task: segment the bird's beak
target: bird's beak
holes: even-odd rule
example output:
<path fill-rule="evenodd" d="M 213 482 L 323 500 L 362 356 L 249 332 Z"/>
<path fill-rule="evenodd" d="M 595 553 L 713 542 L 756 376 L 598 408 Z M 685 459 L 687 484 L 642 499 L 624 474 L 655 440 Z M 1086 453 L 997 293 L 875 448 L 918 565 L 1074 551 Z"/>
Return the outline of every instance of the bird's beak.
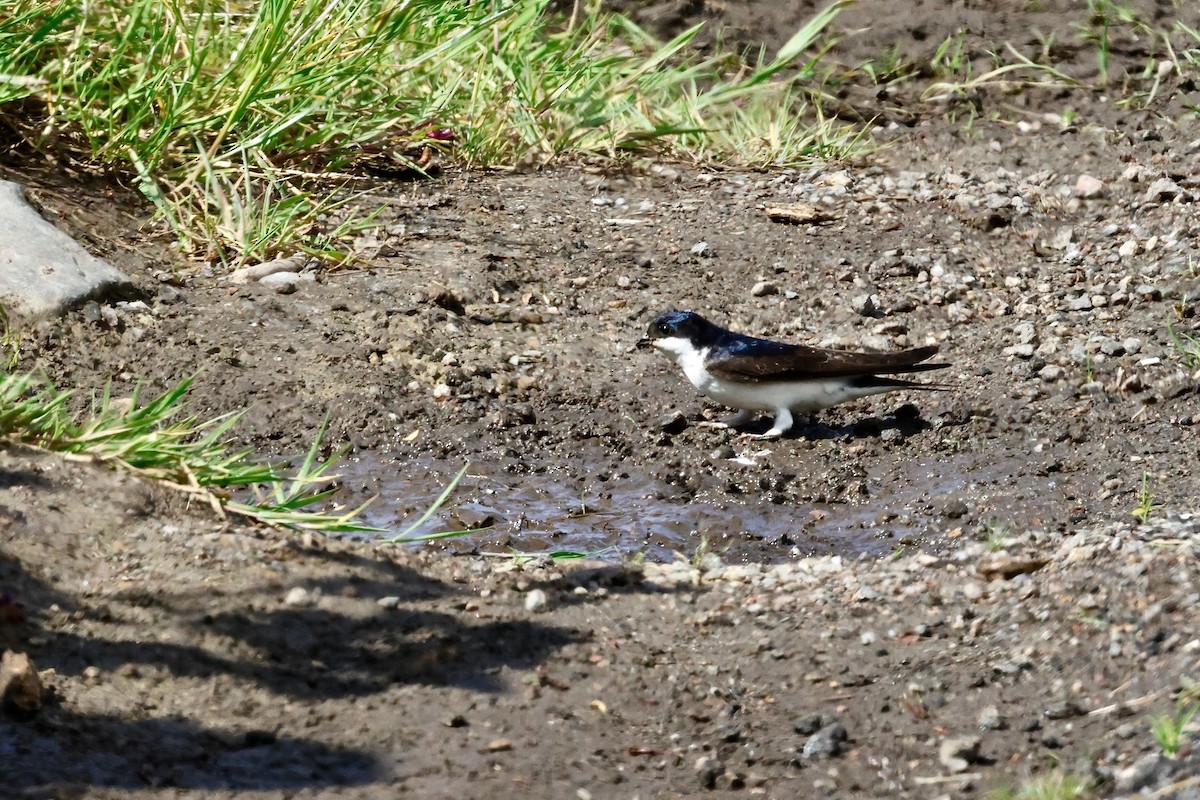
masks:
<path fill-rule="evenodd" d="M 640 350 L 641 349 L 645 349 L 651 346 L 652 342 L 651 338 L 643 336 L 636 343 L 636 348 Z"/>

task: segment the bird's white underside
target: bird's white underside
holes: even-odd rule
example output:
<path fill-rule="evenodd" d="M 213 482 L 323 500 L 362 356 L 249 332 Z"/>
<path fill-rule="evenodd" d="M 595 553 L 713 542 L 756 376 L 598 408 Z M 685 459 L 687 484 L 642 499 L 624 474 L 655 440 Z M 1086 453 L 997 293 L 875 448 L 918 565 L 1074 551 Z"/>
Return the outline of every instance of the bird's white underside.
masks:
<path fill-rule="evenodd" d="M 732 408 L 749 411 L 771 411 L 775 413 L 774 425 L 763 437 L 779 436 L 792 426 L 792 413 L 807 414 L 858 398 L 890 391 L 890 387 L 852 387 L 842 378 L 795 381 L 740 382 L 724 380 L 713 376 L 704 366 L 710 348 L 696 349 L 688 339 L 680 337 L 666 337 L 653 341 L 654 346 L 672 357 L 698 391 L 715 401 Z"/>

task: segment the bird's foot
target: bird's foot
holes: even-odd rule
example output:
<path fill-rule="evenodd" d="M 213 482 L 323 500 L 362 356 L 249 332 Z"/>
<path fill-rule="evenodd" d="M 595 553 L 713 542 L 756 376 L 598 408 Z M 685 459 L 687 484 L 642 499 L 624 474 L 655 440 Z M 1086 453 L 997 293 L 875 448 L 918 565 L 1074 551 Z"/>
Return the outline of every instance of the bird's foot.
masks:
<path fill-rule="evenodd" d="M 747 433 L 740 434 L 739 438 L 747 440 L 766 440 L 777 439 L 781 437 L 785 431 L 781 429 L 773 428 L 761 434 Z"/>
<path fill-rule="evenodd" d="M 717 421 L 702 421 L 698 423 L 698 427 L 702 427 L 714 429 L 726 429 L 736 427 L 744 424 L 750 421 L 753 416 L 751 412 L 745 411 L 739 411 L 739 412 L 723 420 Z"/>
<path fill-rule="evenodd" d="M 742 438 L 759 440 L 779 438 L 791 428 L 793 424 L 793 417 L 789 409 L 781 409 L 776 411 L 776 415 L 771 429 L 761 434 L 742 434 Z"/>

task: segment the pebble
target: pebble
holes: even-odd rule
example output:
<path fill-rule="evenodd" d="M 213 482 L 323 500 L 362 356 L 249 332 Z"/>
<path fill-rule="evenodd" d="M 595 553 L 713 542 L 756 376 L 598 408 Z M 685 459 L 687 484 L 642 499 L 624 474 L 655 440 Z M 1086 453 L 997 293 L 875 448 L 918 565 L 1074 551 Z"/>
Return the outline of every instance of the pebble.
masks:
<path fill-rule="evenodd" d="M 299 607 L 313 605 L 314 599 L 307 590 L 302 587 L 293 587 L 285 596 L 283 600 L 284 605 L 292 607 Z"/>
<path fill-rule="evenodd" d="M 698 757 L 693 766 L 696 773 L 700 784 L 702 788 L 709 789 L 715 788 L 717 778 L 724 770 L 722 764 L 717 758 L 707 755 Z"/>
<path fill-rule="evenodd" d="M 1007 726 L 1007 722 L 1000 714 L 996 705 L 990 705 L 983 708 L 980 712 L 978 719 L 978 726 L 983 730 L 1004 730 Z"/>
<path fill-rule="evenodd" d="M 980 737 L 971 735 L 950 736 L 941 742 L 938 753 L 939 762 L 952 773 L 962 773 L 979 760 L 979 750 L 982 743 Z"/>
<path fill-rule="evenodd" d="M 660 419 L 658 426 L 663 432 L 670 434 L 678 434 L 687 428 L 688 424 L 685 415 L 680 411 L 676 410 Z"/>
<path fill-rule="evenodd" d="M 815 759 L 837 756 L 841 751 L 842 745 L 848 738 L 848 734 L 842 723 L 836 721 L 826 725 L 810 736 L 803 748 L 802 753 L 805 758 Z"/>
<path fill-rule="evenodd" d="M 851 307 L 854 312 L 862 316 L 869 317 L 875 315 L 879 309 L 880 301 L 877 295 L 866 294 L 862 294 L 853 297 L 851 301 Z"/>
<path fill-rule="evenodd" d="M 778 287 L 773 283 L 764 280 L 754 284 L 751 290 L 751 294 L 756 297 L 773 295 L 778 293 Z"/>
<path fill-rule="evenodd" d="M 1058 381 L 1063 376 L 1064 372 L 1063 368 L 1057 365 L 1050 364 L 1043 367 L 1038 373 L 1039 378 L 1047 383 Z"/>
<path fill-rule="evenodd" d="M 1082 174 L 1078 176 L 1075 186 L 1075 194 L 1079 197 L 1085 199 L 1090 199 L 1097 198 L 1103 195 L 1105 191 L 1105 185 L 1102 180 L 1086 174 Z"/>
<path fill-rule="evenodd" d="M 810 714 L 802 718 L 794 724 L 793 728 L 795 732 L 801 735 L 808 736 L 817 732 L 821 727 L 824 722 L 822 715 L 818 714 Z"/>
<path fill-rule="evenodd" d="M 1163 759 L 1159 753 L 1149 753 L 1139 758 L 1131 766 L 1115 771 L 1115 789 L 1119 792 L 1130 792 L 1137 791 L 1147 786 L 1155 776 L 1158 771 Z"/>
<path fill-rule="evenodd" d="M 1065 700 L 1054 704 L 1046 708 L 1043 713 L 1046 718 L 1052 720 L 1059 720 L 1072 718 L 1080 716 L 1085 713 L 1081 707 L 1073 701 L 1069 700 Z"/>
<path fill-rule="evenodd" d="M 376 602 L 378 606 L 389 609 L 398 607 L 400 603 L 400 599 L 399 596 L 390 595 L 379 598 Z"/>
<path fill-rule="evenodd" d="M 943 505 L 942 512 L 943 517 L 951 519 L 957 519 L 963 517 L 968 513 L 969 509 L 966 503 L 960 498 L 952 498 Z"/>
<path fill-rule="evenodd" d="M 526 611 L 530 613 L 539 613 L 549 610 L 549 599 L 546 592 L 541 589 L 533 589 L 526 594 L 524 605 Z"/>
<path fill-rule="evenodd" d="M 709 258 L 714 255 L 714 251 L 710 244 L 705 241 L 701 241 L 692 246 L 690 253 L 694 256 L 704 258 Z"/>
<path fill-rule="evenodd" d="M 1174 181 L 1168 178 L 1159 178 L 1150 184 L 1144 195 L 1145 200 L 1149 202 L 1161 202 L 1173 200 L 1182 193 L 1181 187 Z"/>

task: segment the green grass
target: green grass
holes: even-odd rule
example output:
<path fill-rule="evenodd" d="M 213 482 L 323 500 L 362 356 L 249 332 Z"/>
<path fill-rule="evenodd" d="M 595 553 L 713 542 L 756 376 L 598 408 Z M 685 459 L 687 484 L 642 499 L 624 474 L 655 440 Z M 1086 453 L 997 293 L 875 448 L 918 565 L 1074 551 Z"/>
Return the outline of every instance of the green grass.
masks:
<path fill-rule="evenodd" d="M 334 459 L 318 464 L 316 458 L 325 428 L 320 429 L 306 458 L 295 472 L 287 474 L 280 466 L 252 458 L 250 450 L 231 448 L 226 436 L 240 415 L 231 413 L 203 421 L 183 412 L 190 380 L 144 403 L 136 390 L 130 398 L 116 399 L 106 390 L 84 415 L 74 415 L 67 409 L 72 393 L 58 390 L 46 380 L 29 374 L 0 374 L 0 442 L 25 445 L 123 469 L 202 499 L 220 513 L 231 513 L 275 526 L 331 532 L 378 531 L 356 519 L 363 507 L 341 512 L 325 510 L 334 492 L 335 476 L 328 474 Z M 260 494 L 256 503 L 233 500 L 234 492 L 252 489 Z"/>
<path fill-rule="evenodd" d="M 1173 714 L 1164 714 L 1153 717 L 1150 722 L 1152 735 L 1164 754 L 1171 758 L 1176 758 L 1184 746 L 1191 738 L 1194 733 L 1192 722 L 1200 712 L 1200 702 L 1187 703 L 1181 701 Z"/>
<path fill-rule="evenodd" d="M 1161 505 L 1155 503 L 1154 498 L 1149 487 L 1149 473 L 1144 470 L 1138 496 L 1138 502 L 1131 513 L 1140 524 L 1146 524 L 1153 512 L 1161 508 Z"/>
<path fill-rule="evenodd" d="M 1150 731 L 1165 755 L 1171 758 L 1179 757 L 1187 743 L 1193 740 L 1196 733 L 1200 733 L 1200 723 L 1196 722 L 1196 716 L 1200 715 L 1200 684 L 1184 675 L 1180 679 L 1180 690 L 1175 700 L 1175 714 L 1162 714 L 1150 718 Z"/>
<path fill-rule="evenodd" d="M 10 1 L 0 22 L 0 117 L 33 148 L 131 177 L 155 206 L 182 249 L 195 256 L 231 264 L 262 260 L 298 249 L 335 259 L 360 219 L 327 231 L 327 214 L 363 189 L 364 169 L 413 170 L 436 150 L 467 166 L 538 163 L 565 156 L 614 158 L 630 153 L 746 165 L 782 165 L 854 154 L 865 148 L 860 132 L 823 120 L 814 103 L 815 57 L 808 55 L 845 2 L 838 0 L 818 14 L 775 55 L 751 63 L 727 53 L 701 57 L 692 46 L 698 27 L 661 44 L 621 16 L 589 10 L 570 27 L 550 13 L 550 0 L 489 0 L 464 4 L 429 0 L 292 0 L 215 4 L 194 0 Z"/>
<path fill-rule="evenodd" d="M 1073 774 L 1057 772 L 1053 774 L 1032 780 L 1016 788 L 990 793 L 992 800 L 1083 800 L 1092 797 L 1094 793 L 1090 784 L 1085 780 Z"/>
<path fill-rule="evenodd" d="M 1168 332 L 1178 354 L 1185 366 L 1189 369 L 1200 369 L 1200 339 L 1185 332 L 1177 332 L 1172 325 L 1168 322 Z"/>

